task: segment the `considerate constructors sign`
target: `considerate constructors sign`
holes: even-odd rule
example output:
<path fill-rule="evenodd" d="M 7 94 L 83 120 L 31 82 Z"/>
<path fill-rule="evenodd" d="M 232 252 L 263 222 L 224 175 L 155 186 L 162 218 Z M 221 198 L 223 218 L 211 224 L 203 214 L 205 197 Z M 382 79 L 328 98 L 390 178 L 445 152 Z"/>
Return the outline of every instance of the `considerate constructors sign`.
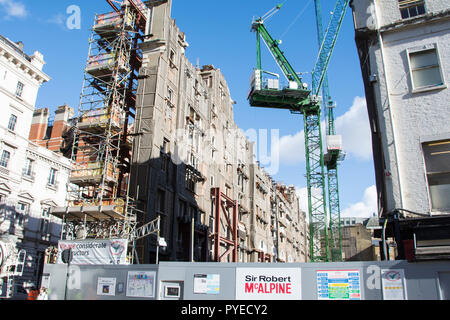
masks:
<path fill-rule="evenodd" d="M 58 258 L 57 262 L 61 264 L 63 263 L 61 253 L 66 250 L 70 249 L 72 250 L 73 258 L 71 264 L 76 265 L 122 265 L 127 264 L 126 258 L 128 241 L 125 239 L 113 239 L 111 240 L 95 240 L 73 241 L 59 241 L 58 246 Z"/>
<path fill-rule="evenodd" d="M 250 300 L 254 299 L 267 300 L 301 300 L 301 269 L 287 268 L 267 269 L 261 268 L 238 268 L 236 271 L 236 300 Z"/>

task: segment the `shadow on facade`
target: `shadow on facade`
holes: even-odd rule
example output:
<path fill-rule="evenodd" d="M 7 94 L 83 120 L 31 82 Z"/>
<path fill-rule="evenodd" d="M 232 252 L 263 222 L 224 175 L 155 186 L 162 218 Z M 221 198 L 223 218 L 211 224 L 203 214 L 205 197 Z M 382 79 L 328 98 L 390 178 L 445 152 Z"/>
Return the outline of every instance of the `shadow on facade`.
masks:
<path fill-rule="evenodd" d="M 61 224 L 56 221 L 52 221 L 47 217 L 36 217 L 27 212 L 19 212 L 13 203 L 5 203 L 0 205 L 0 239 L 6 241 L 13 241 L 16 250 L 15 257 L 23 249 L 26 253 L 23 267 L 18 268 L 18 271 L 14 265 L 8 271 L 12 274 L 21 270 L 21 276 L 15 276 L 14 279 L 15 292 L 14 296 L 20 298 L 26 293 L 23 289 L 33 285 L 39 287 L 45 261 L 45 252 L 48 247 L 56 246 L 60 238 L 61 230 Z M 1 280 L 6 284 L 6 278 Z M 14 259 L 11 255 L 8 259 Z M 3 286 L 1 290 L 6 290 Z"/>
<path fill-rule="evenodd" d="M 169 154 L 161 152 L 160 157 L 151 159 L 145 163 L 133 165 L 130 184 L 130 196 L 136 200 L 138 209 L 143 212 L 138 218 L 141 224 L 147 223 L 161 216 L 160 235 L 167 242 L 167 247 L 159 247 L 159 261 L 191 261 L 204 262 L 211 261 L 209 234 L 212 226 L 210 221 L 206 222 L 206 214 L 198 203 L 196 193 L 206 182 L 206 178 L 195 168 L 184 163 L 176 164 Z M 135 247 L 140 258 L 140 263 L 149 264 L 156 262 L 156 236 L 150 236 L 139 241 Z M 209 203 L 209 190 L 207 195 L 202 195 L 205 199 L 205 203 Z"/>

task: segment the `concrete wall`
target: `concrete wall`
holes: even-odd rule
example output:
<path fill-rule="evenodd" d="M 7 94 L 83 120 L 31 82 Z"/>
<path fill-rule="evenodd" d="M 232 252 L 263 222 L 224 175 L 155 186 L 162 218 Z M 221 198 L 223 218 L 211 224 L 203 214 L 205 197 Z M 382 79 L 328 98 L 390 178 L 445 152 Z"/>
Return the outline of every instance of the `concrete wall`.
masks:
<path fill-rule="evenodd" d="M 447 273 L 450 268 L 450 262 L 408 263 L 404 261 L 388 261 L 381 262 L 316 263 L 306 264 L 297 263 L 291 264 L 227 264 L 205 263 L 201 264 L 181 263 L 162 263 L 158 266 L 152 265 L 120 266 L 70 266 L 69 273 L 67 298 L 71 300 L 132 300 L 136 298 L 127 297 L 127 277 L 129 271 L 156 272 L 155 296 L 148 300 L 164 300 L 165 286 L 177 286 L 181 289 L 180 300 L 235 300 L 243 283 L 236 274 L 240 272 L 261 273 L 268 275 L 274 272 L 279 276 L 290 274 L 296 279 L 291 281 L 294 288 L 299 287 L 298 300 L 318 300 L 318 271 L 354 270 L 360 274 L 358 279 L 361 300 L 380 300 L 384 299 L 382 285 L 382 270 L 404 270 L 404 297 L 408 300 L 438 300 L 449 296 L 448 290 L 449 286 Z M 49 299 L 54 300 L 64 300 L 67 266 L 63 265 L 45 265 L 44 274 L 49 278 Z M 216 285 L 217 291 L 207 291 L 207 293 L 194 293 L 195 279 L 199 275 L 218 275 Z M 98 277 L 114 278 L 116 282 L 114 296 L 97 295 Z M 263 299 L 259 300 L 271 300 L 277 297 Z"/>

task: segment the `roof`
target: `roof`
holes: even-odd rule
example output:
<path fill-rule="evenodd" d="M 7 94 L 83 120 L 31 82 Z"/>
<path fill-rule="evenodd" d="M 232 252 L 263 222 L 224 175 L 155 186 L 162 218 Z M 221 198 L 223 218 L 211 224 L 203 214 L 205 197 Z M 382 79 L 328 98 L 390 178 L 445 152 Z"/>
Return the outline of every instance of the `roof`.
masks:
<path fill-rule="evenodd" d="M 24 51 L 19 48 L 18 45 L 7 38 L 3 37 L 5 36 L 0 35 L 0 40 L 14 50 L 28 61 L 31 62 L 31 57 L 24 53 Z"/>

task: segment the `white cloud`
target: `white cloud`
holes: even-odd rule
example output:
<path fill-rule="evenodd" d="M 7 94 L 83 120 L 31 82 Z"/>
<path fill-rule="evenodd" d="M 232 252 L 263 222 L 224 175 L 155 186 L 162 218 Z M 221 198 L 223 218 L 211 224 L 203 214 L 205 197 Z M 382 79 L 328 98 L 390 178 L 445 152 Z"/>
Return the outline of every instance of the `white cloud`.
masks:
<path fill-rule="evenodd" d="M 347 112 L 341 116 L 337 118 L 335 122 L 337 135 L 338 134 L 342 135 L 343 139 L 343 149 L 350 155 L 352 155 L 361 160 L 372 160 L 372 143 L 370 129 L 370 124 L 368 118 L 366 101 L 364 97 L 355 97 L 353 104 Z"/>
<path fill-rule="evenodd" d="M 2 6 L 6 13 L 6 17 L 17 17 L 22 18 L 26 17 L 28 13 L 24 4 L 20 2 L 18 2 L 14 0 L 0 0 L 0 5 Z"/>
<path fill-rule="evenodd" d="M 377 190 L 375 184 L 365 190 L 363 197 L 360 202 L 351 205 L 345 209 L 341 211 L 341 217 L 358 217 L 365 218 L 372 217 L 374 213 L 378 213 L 377 204 Z"/>
<path fill-rule="evenodd" d="M 66 21 L 65 22 L 66 17 L 61 13 L 59 13 L 46 20 L 45 21 L 46 23 L 55 24 L 60 26 L 64 26 Z"/>
<path fill-rule="evenodd" d="M 278 145 L 273 147 L 278 148 L 279 156 L 279 160 L 281 164 L 292 165 L 300 163 L 305 161 L 305 134 L 304 130 L 303 130 L 294 135 L 287 135 L 280 138 Z"/>
<path fill-rule="evenodd" d="M 377 213 L 378 209 L 377 204 L 377 193 L 376 186 L 374 185 L 369 187 L 365 190 L 362 199 L 358 202 L 353 204 L 342 210 L 341 208 L 341 217 L 358 217 L 365 218 L 372 217 L 373 213 Z M 309 222 L 308 197 L 307 188 L 301 187 L 296 187 L 297 192 L 296 193 L 299 198 L 300 209 L 307 213 L 307 219 Z"/>
<path fill-rule="evenodd" d="M 372 160 L 372 143 L 370 133 L 370 126 L 367 113 L 366 102 L 365 97 L 355 97 L 353 104 L 346 113 L 341 116 L 336 118 L 335 122 L 337 134 L 342 136 L 344 150 L 348 156 L 352 156 L 360 160 L 367 161 Z M 294 135 L 290 135 L 282 136 L 279 141 L 279 145 L 274 147 L 278 148 L 280 164 L 291 165 L 299 164 L 305 162 L 305 132 L 303 130 Z M 326 132 L 325 121 L 322 121 L 322 128 L 324 145 L 326 145 Z"/>
<path fill-rule="evenodd" d="M 300 209 L 306 213 L 307 213 L 307 217 L 309 212 L 308 207 L 308 197 L 307 188 L 297 187 L 296 188 L 296 193 L 299 198 L 299 203 Z"/>

